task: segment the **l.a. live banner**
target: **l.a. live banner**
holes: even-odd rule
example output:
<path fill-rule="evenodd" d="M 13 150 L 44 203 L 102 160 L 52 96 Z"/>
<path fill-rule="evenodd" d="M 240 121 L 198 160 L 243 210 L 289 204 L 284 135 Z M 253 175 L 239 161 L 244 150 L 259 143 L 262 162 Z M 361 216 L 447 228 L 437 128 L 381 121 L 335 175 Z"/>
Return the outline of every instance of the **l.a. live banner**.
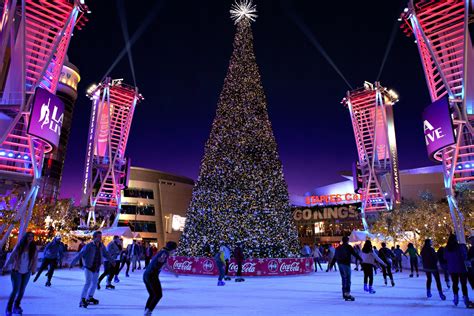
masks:
<path fill-rule="evenodd" d="M 27 133 L 30 135 L 40 138 L 47 142 L 54 148 L 58 147 L 64 116 L 64 104 L 59 97 L 42 88 L 36 88 L 31 110 L 30 115 Z"/>
<path fill-rule="evenodd" d="M 423 126 L 428 155 L 431 159 L 436 160 L 440 159 L 435 156 L 437 152 L 455 143 L 455 137 L 449 106 L 448 98 L 441 98 L 424 109 L 423 116 Z"/>
<path fill-rule="evenodd" d="M 305 274 L 313 272 L 314 268 L 314 263 L 312 258 L 257 258 L 244 260 L 242 267 L 242 276 L 279 276 Z M 168 258 L 168 263 L 175 273 L 182 274 L 211 275 L 218 275 L 218 269 L 214 259 L 205 257 L 183 257 L 177 256 Z M 235 260 L 231 258 L 229 265 L 229 275 L 235 276 L 237 272 L 238 266 Z"/>

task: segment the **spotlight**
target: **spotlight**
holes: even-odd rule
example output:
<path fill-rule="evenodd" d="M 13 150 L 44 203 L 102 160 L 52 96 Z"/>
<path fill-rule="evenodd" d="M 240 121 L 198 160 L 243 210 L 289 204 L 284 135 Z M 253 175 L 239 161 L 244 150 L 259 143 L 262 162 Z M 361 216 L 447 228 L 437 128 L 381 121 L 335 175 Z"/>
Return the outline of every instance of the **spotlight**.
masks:
<path fill-rule="evenodd" d="M 9 151 L 8 156 L 10 158 L 14 157 L 14 155 L 11 151 L 10 153 Z"/>
<path fill-rule="evenodd" d="M 6 156 L 6 152 L 2 150 L 1 152 L 0 150 L 0 156 Z"/>

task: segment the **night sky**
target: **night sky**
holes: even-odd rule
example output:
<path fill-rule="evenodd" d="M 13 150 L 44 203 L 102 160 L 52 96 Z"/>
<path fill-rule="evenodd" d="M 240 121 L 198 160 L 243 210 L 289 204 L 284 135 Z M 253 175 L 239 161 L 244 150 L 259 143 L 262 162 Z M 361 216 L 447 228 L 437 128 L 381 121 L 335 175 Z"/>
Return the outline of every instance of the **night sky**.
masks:
<path fill-rule="evenodd" d="M 348 89 L 345 83 L 289 17 L 289 11 L 299 18 L 315 36 L 353 87 L 361 87 L 364 80 L 375 81 L 395 22 L 407 1 L 372 1 L 256 0 L 259 18 L 253 24 L 255 52 L 268 102 L 268 109 L 290 193 L 303 194 L 315 187 L 342 180 L 339 173 L 350 168 L 357 155 L 349 113 L 340 102 Z M 163 5 L 153 21 L 132 48 L 137 84 L 145 99 L 136 109 L 126 155 L 132 157 L 132 165 L 160 170 L 196 179 L 205 144 L 208 137 L 231 54 L 235 27 L 230 18 L 229 10 L 233 1 L 167 1 Z M 61 197 L 80 197 L 91 103 L 84 95 L 88 86 L 100 80 L 124 46 L 124 42 L 115 0 L 87 1 L 92 13 L 88 15 L 90 20 L 82 31 L 75 31 L 68 53 L 70 61 L 80 69 L 82 79 L 79 86 L 79 98 L 76 104 L 63 178 Z M 382 85 L 396 90 L 401 99 L 394 107 L 400 167 L 404 169 L 429 165 L 423 138 L 421 112 L 430 101 L 417 49 L 413 38 L 408 38 L 398 28 L 391 51 L 380 79 Z M 129 33 L 133 34 L 158 1 L 128 1 L 126 5 Z M 126 83 L 133 82 L 126 55 L 111 73 L 112 78 L 124 78 Z"/>

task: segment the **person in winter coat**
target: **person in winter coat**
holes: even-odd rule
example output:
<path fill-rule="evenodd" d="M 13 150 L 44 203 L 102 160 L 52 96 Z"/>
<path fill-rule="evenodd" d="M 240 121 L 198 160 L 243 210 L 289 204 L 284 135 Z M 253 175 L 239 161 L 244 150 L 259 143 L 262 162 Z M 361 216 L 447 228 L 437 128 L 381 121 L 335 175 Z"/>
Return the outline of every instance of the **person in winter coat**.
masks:
<path fill-rule="evenodd" d="M 452 279 L 453 283 L 454 304 L 458 306 L 459 300 L 459 295 L 458 297 L 459 287 L 459 283 L 460 281 L 463 295 L 463 300 L 467 308 L 474 308 L 474 305 L 470 301 L 468 296 L 467 281 L 467 272 L 466 268 L 465 261 L 467 257 L 467 249 L 465 244 L 459 244 L 455 235 L 451 234 L 448 239 L 447 246 L 446 245 L 444 256 L 447 262 L 447 267 Z"/>
<path fill-rule="evenodd" d="M 438 248 L 437 255 L 440 267 L 443 272 L 444 277 L 446 285 L 448 288 L 449 290 L 450 286 L 450 281 L 449 274 L 447 266 L 447 262 L 444 256 L 445 251 L 445 247 L 442 246 Z"/>
<path fill-rule="evenodd" d="M 332 268 L 333 266 L 335 270 L 337 273 L 337 269 L 336 265 L 331 265 L 330 263 L 333 261 L 335 254 L 336 249 L 334 248 L 332 244 L 331 243 L 328 247 L 327 259 L 328 265 L 327 263 L 327 268 L 326 272 L 328 272 L 332 270 Z"/>
<path fill-rule="evenodd" d="M 40 276 L 43 271 L 49 266 L 47 277 L 47 281 L 45 285 L 48 287 L 51 286 L 51 280 L 53 276 L 55 270 L 58 265 L 59 259 L 62 257 L 63 249 L 61 242 L 61 237 L 62 236 L 58 235 L 49 243 L 46 246 L 44 250 L 42 263 L 33 281 L 36 282 Z"/>
<path fill-rule="evenodd" d="M 115 289 L 115 286 L 111 284 L 111 283 L 119 268 L 120 264 L 120 255 L 122 247 L 119 236 L 114 236 L 112 241 L 107 245 L 107 251 L 109 255 L 114 261 L 110 261 L 106 259 L 104 261 L 104 271 L 100 276 L 98 280 L 97 287 L 100 291 L 100 284 L 103 279 L 107 276 L 106 289 L 111 289 L 111 290 Z"/>
<path fill-rule="evenodd" d="M 10 264 L 12 265 L 11 279 L 12 285 L 12 291 L 10 294 L 6 309 L 6 316 L 10 316 L 13 314 L 17 314 L 21 315 L 23 311 L 20 305 L 27 285 L 32 272 L 34 274 L 36 270 L 37 258 L 37 248 L 34 239 L 34 234 L 31 232 L 27 232 L 21 239 L 15 247 L 5 264 L 2 270 L 5 271 Z"/>
<path fill-rule="evenodd" d="M 167 266 L 171 272 L 171 268 L 167 264 L 169 256 L 173 255 L 177 247 L 177 243 L 169 240 L 166 244 L 166 246 L 153 257 L 150 263 L 145 269 L 143 276 L 143 281 L 149 294 L 149 297 L 146 303 L 144 316 L 152 315 L 154 309 L 162 297 L 162 289 L 161 284 L 159 279 L 159 275 L 163 266 Z"/>
<path fill-rule="evenodd" d="M 396 266 L 395 264 L 396 271 L 394 272 L 402 272 L 402 256 L 404 256 L 406 257 L 403 252 L 400 248 L 400 245 L 396 245 L 396 247 L 394 251 L 393 252 L 395 256 L 396 260 Z"/>
<path fill-rule="evenodd" d="M 225 269 L 226 264 L 225 257 L 224 245 L 222 243 L 220 248 L 218 252 L 214 255 L 214 259 L 218 268 L 219 273 L 217 286 L 223 286 L 226 284 L 223 280 L 226 274 Z"/>
<path fill-rule="evenodd" d="M 319 271 L 318 270 L 318 265 L 319 265 L 321 272 L 323 269 L 321 265 L 321 261 L 322 255 L 320 251 L 319 246 L 315 244 L 313 249 L 312 254 L 314 262 L 315 268 L 315 272 Z"/>
<path fill-rule="evenodd" d="M 371 242 L 368 239 L 364 244 L 364 245 L 360 254 L 362 261 L 361 265 L 364 273 L 364 291 L 368 292 L 371 294 L 377 293 L 373 288 L 373 276 L 374 268 L 377 261 L 381 266 L 387 266 L 378 256 L 373 250 Z"/>
<path fill-rule="evenodd" d="M 234 257 L 237 264 L 238 268 L 236 275 L 237 277 L 235 280 L 235 282 L 240 282 L 244 281 L 244 278 L 242 278 L 242 267 L 244 259 L 244 255 L 241 244 L 239 242 L 234 250 Z"/>
<path fill-rule="evenodd" d="M 356 299 L 350 294 L 351 290 L 351 257 L 353 256 L 358 259 L 362 261 L 362 258 L 359 256 L 351 245 L 349 245 L 349 239 L 346 235 L 342 239 L 342 244 L 335 250 L 335 254 L 331 262 L 328 262 L 328 267 L 334 266 L 337 261 L 337 265 L 338 263 L 342 282 L 342 287 L 343 299 L 347 301 L 353 301 Z"/>
<path fill-rule="evenodd" d="M 409 254 L 410 260 L 411 274 L 408 276 L 413 277 L 413 273 L 415 269 L 416 271 L 416 276 L 419 277 L 418 266 L 418 259 L 419 255 L 417 250 L 412 243 L 409 243 L 407 249 L 404 253 L 404 255 Z"/>
<path fill-rule="evenodd" d="M 140 246 L 137 242 L 136 240 L 133 240 L 132 244 L 127 247 L 128 253 L 128 259 L 129 257 L 132 264 L 132 272 L 134 272 L 137 267 L 137 261 L 139 265 L 140 259 L 140 255 L 141 251 L 140 250 Z"/>
<path fill-rule="evenodd" d="M 443 292 L 440 279 L 438 268 L 438 258 L 436 253 L 432 246 L 432 242 L 431 239 L 426 239 L 423 247 L 421 251 L 421 255 L 423 267 L 427 277 L 426 285 L 427 295 L 428 298 L 432 297 L 431 290 L 432 276 L 434 276 L 439 294 L 439 295 L 442 300 L 446 300 L 446 297 Z"/>
<path fill-rule="evenodd" d="M 468 239 L 470 244 L 470 247 L 467 254 L 468 268 L 468 280 L 470 284 L 472 289 L 474 289 L 474 235 L 471 234 Z"/>
<path fill-rule="evenodd" d="M 357 271 L 359 271 L 360 260 L 356 259 L 355 262 L 355 266 L 356 266 L 354 270 Z M 361 250 L 359 245 L 355 245 L 354 248 L 355 252 L 360 255 L 360 252 Z"/>
<path fill-rule="evenodd" d="M 300 252 L 303 257 L 310 257 L 311 255 L 311 249 L 308 244 L 305 243 L 302 248 Z"/>
<path fill-rule="evenodd" d="M 224 251 L 225 269 L 225 275 L 224 280 L 229 281 L 227 280 L 231 280 L 230 276 L 228 276 L 229 267 L 231 256 L 231 252 L 228 246 L 224 244 L 224 245 L 221 246 L 223 253 Z"/>
<path fill-rule="evenodd" d="M 378 254 L 380 258 L 385 264 L 386 265 L 382 267 L 383 276 L 385 285 L 387 285 L 387 275 L 390 279 L 391 283 L 392 286 L 396 286 L 395 285 L 392 272 L 392 260 L 396 257 L 390 249 L 386 247 L 386 243 L 383 242 L 380 249 Z"/>
<path fill-rule="evenodd" d="M 83 261 L 85 277 L 85 283 L 81 295 L 79 307 L 87 308 L 89 304 L 95 305 L 99 303 L 99 301 L 93 297 L 97 286 L 100 268 L 102 261 L 102 257 L 105 257 L 113 265 L 115 264 L 114 259 L 110 256 L 102 242 L 102 233 L 96 230 L 93 234 L 93 240 L 85 246 L 82 249 L 73 259 L 71 262 L 70 268 L 72 268 L 81 258 Z"/>

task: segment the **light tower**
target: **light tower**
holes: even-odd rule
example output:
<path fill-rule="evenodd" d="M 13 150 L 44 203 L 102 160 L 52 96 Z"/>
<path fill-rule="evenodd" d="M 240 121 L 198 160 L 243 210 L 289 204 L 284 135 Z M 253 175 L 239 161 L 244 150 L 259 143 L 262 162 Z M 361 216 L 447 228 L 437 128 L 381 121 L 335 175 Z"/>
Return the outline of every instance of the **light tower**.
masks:
<path fill-rule="evenodd" d="M 85 19 L 82 15 L 88 8 L 78 1 L 55 0 L 43 1 L 23 0 L 25 1 L 5 0 L 0 2 L 1 10 L 0 27 L 0 193 L 2 202 L 0 204 L 0 248 L 5 243 L 16 224 L 19 223 L 19 238 L 25 233 L 29 222 L 41 179 L 44 154 L 54 149 L 58 144 L 64 111 L 62 103 L 55 95 L 58 81 L 74 27 L 81 27 Z"/>
<path fill-rule="evenodd" d="M 85 170 L 82 192 L 81 206 L 88 208 L 87 223 L 81 223 L 82 226 L 91 226 L 96 224 L 96 212 L 103 218 L 102 226 L 111 216 L 115 215 L 117 223 L 121 202 L 121 190 L 126 186 L 128 169 L 130 164 L 129 160 L 125 158 L 125 152 L 133 116 L 137 103 L 143 99 L 142 95 L 138 93 L 138 88 L 124 84 L 121 79 L 113 80 L 107 77 L 103 82 L 96 86 L 89 87 L 88 94 L 92 101 L 92 107 L 86 155 Z"/>
<path fill-rule="evenodd" d="M 421 59 L 433 107 L 424 111 L 437 111 L 435 119 L 445 126 L 434 126 L 433 121 L 427 118 L 426 113 L 424 118 L 425 136 L 429 153 L 432 158 L 443 163 L 444 171 L 444 182 L 452 219 L 456 234 L 460 242 L 465 243 L 464 222 L 463 216 L 459 209 L 455 196 L 455 188 L 457 184 L 465 184 L 471 187 L 474 183 L 474 69 L 474 55 L 472 43 L 472 34 L 469 29 L 469 25 L 473 20 L 473 2 L 468 0 L 458 0 L 424 1 L 410 1 L 401 17 L 406 23 L 403 27 L 405 32 L 414 35 Z M 431 135 L 430 130 L 437 130 L 443 127 L 440 139 L 435 135 Z M 448 143 L 444 140 L 452 138 Z M 442 114 L 444 101 L 445 108 Z"/>
<path fill-rule="evenodd" d="M 361 196 L 362 205 L 361 212 L 364 229 L 368 231 L 368 225 L 366 219 L 366 213 L 388 210 L 392 210 L 395 204 L 400 202 L 401 196 L 400 192 L 399 171 L 397 150 L 392 107 L 398 100 L 396 93 L 381 86 L 379 82 L 373 84 L 365 82 L 364 87 L 347 92 L 347 96 L 341 101 L 349 110 L 352 122 L 358 154 L 358 160 L 355 167 L 354 177 L 355 189 Z"/>

